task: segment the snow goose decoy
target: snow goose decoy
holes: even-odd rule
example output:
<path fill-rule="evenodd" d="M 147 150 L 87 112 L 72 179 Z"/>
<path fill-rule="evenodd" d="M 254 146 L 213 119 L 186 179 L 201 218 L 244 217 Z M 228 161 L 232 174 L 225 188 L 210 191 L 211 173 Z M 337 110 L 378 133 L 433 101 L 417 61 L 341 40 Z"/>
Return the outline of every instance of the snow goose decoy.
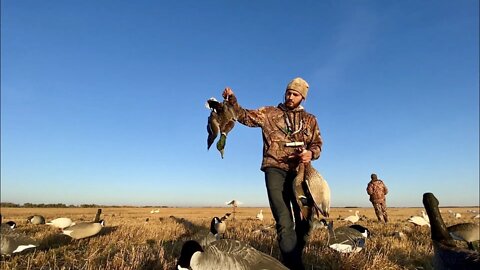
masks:
<path fill-rule="evenodd" d="M 301 210 L 301 218 L 307 220 L 311 219 L 314 212 L 319 219 L 321 214 L 325 217 L 329 217 L 330 205 L 330 189 L 327 182 L 313 166 L 309 163 L 302 163 L 298 165 L 297 174 L 293 182 L 293 188 L 297 204 Z"/>
<path fill-rule="evenodd" d="M 355 210 L 355 215 L 349 216 L 344 219 L 346 221 L 348 221 L 354 223 L 358 222 L 360 218 L 358 215 L 359 213 L 358 209 L 356 212 Z"/>
<path fill-rule="evenodd" d="M 34 216 L 30 216 L 27 218 L 27 222 L 28 222 L 35 225 L 44 224 L 45 224 L 45 218 L 43 216 L 39 215 L 32 215 Z"/>
<path fill-rule="evenodd" d="M 449 233 L 452 237 L 453 239 L 467 242 L 469 249 L 474 250 L 473 243 L 474 242 L 480 240 L 480 232 L 479 228 L 480 228 L 478 224 L 470 223 L 462 223 L 458 224 L 447 227 L 447 229 Z"/>
<path fill-rule="evenodd" d="M 59 218 L 52 220 L 51 221 L 46 223 L 46 225 L 49 225 L 57 228 L 62 229 L 66 228 L 75 224 L 70 218 L 66 218 L 62 217 L 64 218 Z"/>
<path fill-rule="evenodd" d="M 480 269 L 480 253 L 473 251 L 456 247 L 454 241 L 450 235 L 443 220 L 438 208 L 439 203 L 435 196 L 431 193 L 425 193 L 423 196 L 423 203 L 430 220 L 431 230 L 431 237 L 434 249 L 434 269 Z"/>
<path fill-rule="evenodd" d="M 353 228 L 347 227 L 340 227 L 333 230 L 333 221 L 330 221 L 328 224 L 329 235 L 328 244 L 329 247 L 339 252 L 344 253 L 355 253 L 360 251 L 365 245 L 366 239 L 362 233 L 357 230 Z"/>
<path fill-rule="evenodd" d="M 263 209 L 261 209 L 259 213 L 256 215 L 256 219 L 262 221 L 263 221 L 264 216 L 263 215 Z"/>
<path fill-rule="evenodd" d="M 462 217 L 462 215 L 461 214 L 457 212 L 457 213 L 454 214 L 455 219 L 458 219 Z"/>
<path fill-rule="evenodd" d="M 418 226 L 425 226 L 425 225 L 430 227 L 430 223 L 425 218 L 418 216 L 411 216 L 407 221 L 412 223 Z"/>
<path fill-rule="evenodd" d="M 63 234 L 67 235 L 74 239 L 80 239 L 87 238 L 93 236 L 97 234 L 101 231 L 105 224 L 104 220 L 99 220 L 101 221 L 97 223 L 95 222 L 88 222 L 78 223 L 76 224 L 63 229 Z"/>
<path fill-rule="evenodd" d="M 208 118 L 207 130 L 208 134 L 207 145 L 207 150 L 211 146 L 219 133 L 220 133 L 220 137 L 216 145 L 217 149 L 221 154 L 222 160 L 224 156 L 224 150 L 228 133 L 233 129 L 236 120 L 236 116 L 232 106 L 228 102 L 228 100 L 224 100 L 222 103 L 218 102 L 215 98 L 209 98 L 206 103 L 206 107 L 211 110 L 210 116 Z"/>
<path fill-rule="evenodd" d="M 190 269 L 194 270 L 201 269 L 235 269 L 239 270 L 256 269 L 287 270 L 287 268 L 274 258 L 266 254 L 255 249 L 247 244 L 235 240 L 221 239 L 204 248 L 197 242 L 191 239 L 183 244 L 181 254 L 177 262 L 177 269 Z"/>

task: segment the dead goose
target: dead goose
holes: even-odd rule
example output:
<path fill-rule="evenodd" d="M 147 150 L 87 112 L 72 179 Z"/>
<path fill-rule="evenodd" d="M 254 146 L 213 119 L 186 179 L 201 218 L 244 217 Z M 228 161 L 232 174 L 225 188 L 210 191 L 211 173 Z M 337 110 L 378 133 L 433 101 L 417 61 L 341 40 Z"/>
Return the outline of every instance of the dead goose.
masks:
<path fill-rule="evenodd" d="M 321 214 L 325 217 L 329 217 L 330 205 L 330 190 L 328 184 L 318 171 L 314 169 L 311 163 L 301 163 L 298 167 L 297 175 L 293 182 L 293 188 L 298 206 L 300 207 L 303 220 L 304 219 L 311 219 L 314 212 L 319 219 Z"/>
<path fill-rule="evenodd" d="M 63 218 L 58 218 L 46 223 L 46 225 L 49 225 L 58 228 L 62 229 L 66 228 L 75 224 L 70 218 L 66 218 L 62 217 Z"/>
<path fill-rule="evenodd" d="M 434 269 L 480 269 L 480 254 L 477 252 L 456 247 L 456 246 L 446 227 L 438 208 L 439 203 L 435 196 L 431 193 L 425 193 L 423 196 L 423 203 L 426 211 L 429 217 L 431 228 L 431 236 L 434 249 Z"/>
<path fill-rule="evenodd" d="M 43 216 L 39 215 L 32 215 L 34 216 L 30 216 L 27 218 L 27 222 L 28 222 L 35 225 L 44 224 L 45 224 L 45 218 Z"/>
<path fill-rule="evenodd" d="M 217 149 L 221 154 L 222 159 L 224 155 L 224 151 L 227 135 L 233 128 L 235 124 L 236 118 L 234 111 L 230 104 L 229 105 L 228 100 L 224 100 L 222 103 L 218 102 L 215 98 L 211 98 L 207 100 L 206 107 L 211 110 L 210 116 L 208 118 L 207 130 L 208 134 L 207 145 L 207 150 L 211 146 L 219 133 L 220 133 L 220 137 L 217 143 Z"/>
<path fill-rule="evenodd" d="M 209 269 L 235 269 L 239 270 L 256 269 L 287 270 L 287 268 L 276 259 L 266 254 L 255 249 L 247 244 L 234 240 L 223 239 L 214 242 L 210 245 L 204 248 L 197 242 L 191 239 L 183 244 L 181 254 L 177 262 L 177 269 L 190 269 L 194 270 Z"/>
<path fill-rule="evenodd" d="M 347 227 L 340 227 L 333 230 L 333 221 L 330 221 L 328 224 L 329 235 L 328 244 L 329 247 L 339 252 L 344 253 L 355 253 L 361 251 L 365 245 L 366 239 L 359 231 L 353 228 Z"/>
<path fill-rule="evenodd" d="M 478 224 L 470 223 L 462 223 L 458 224 L 447 227 L 447 229 L 450 235 L 451 235 L 453 239 L 467 242 L 469 249 L 474 250 L 473 243 L 473 242 L 478 241 L 480 237 L 480 233 L 479 226 Z"/>
<path fill-rule="evenodd" d="M 73 238 L 74 239 L 80 239 L 87 238 L 93 236 L 97 234 L 101 231 L 105 224 L 104 220 L 99 220 L 101 221 L 97 223 L 95 222 L 88 222 L 78 223 L 67 228 L 63 229 L 63 234 L 67 235 Z"/>

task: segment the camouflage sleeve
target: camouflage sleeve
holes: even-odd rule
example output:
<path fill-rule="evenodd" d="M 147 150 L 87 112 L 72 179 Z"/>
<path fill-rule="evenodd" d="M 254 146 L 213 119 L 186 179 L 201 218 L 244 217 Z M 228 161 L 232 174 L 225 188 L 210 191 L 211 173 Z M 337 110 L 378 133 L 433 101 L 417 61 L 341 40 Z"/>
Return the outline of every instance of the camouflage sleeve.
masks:
<path fill-rule="evenodd" d="M 308 144 L 306 148 L 312 152 L 312 160 L 315 160 L 319 158 L 321 153 L 321 150 L 323 142 L 321 136 L 319 128 L 317 121 L 315 117 L 312 117 L 311 123 L 309 126 L 311 127 L 313 134 L 311 141 Z"/>
<path fill-rule="evenodd" d="M 246 126 L 253 127 L 259 127 L 263 126 L 264 121 L 265 117 L 265 109 L 261 108 L 257 110 L 251 110 L 242 108 L 238 103 L 236 96 L 232 95 L 230 95 L 228 101 L 233 108 L 236 115 L 237 121 Z"/>
<path fill-rule="evenodd" d="M 369 183 L 367 187 L 367 193 L 368 195 L 372 195 L 373 193 L 373 185 Z"/>

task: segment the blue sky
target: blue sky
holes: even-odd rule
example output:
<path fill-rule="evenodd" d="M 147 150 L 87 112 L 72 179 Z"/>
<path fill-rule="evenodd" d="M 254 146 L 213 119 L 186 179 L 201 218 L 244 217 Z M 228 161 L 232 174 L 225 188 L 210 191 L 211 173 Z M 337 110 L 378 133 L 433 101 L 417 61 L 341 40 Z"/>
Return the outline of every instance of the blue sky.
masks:
<path fill-rule="evenodd" d="M 393 206 L 420 206 L 423 192 L 433 192 L 443 205 L 479 205 L 479 2 L 475 0 L 445 1 L 118 1 L 28 1 L 3 0 L 1 5 L 1 201 L 20 203 L 90 203 L 116 205 L 221 206 L 229 199 L 239 199 L 246 206 L 268 206 L 263 174 L 260 170 L 262 147 L 261 130 L 238 125 L 229 135 L 223 161 L 215 148 L 206 149 L 206 125 L 209 112 L 203 105 L 209 97 L 221 98 L 223 87 L 231 86 L 243 107 L 252 109 L 281 102 L 285 87 L 292 78 L 301 76 L 310 83 L 310 93 L 303 106 L 317 117 L 324 142 L 321 158 L 313 163 L 330 184 L 333 207 L 370 205 L 365 190 L 371 172 L 377 173 L 390 189 L 386 204 Z"/>

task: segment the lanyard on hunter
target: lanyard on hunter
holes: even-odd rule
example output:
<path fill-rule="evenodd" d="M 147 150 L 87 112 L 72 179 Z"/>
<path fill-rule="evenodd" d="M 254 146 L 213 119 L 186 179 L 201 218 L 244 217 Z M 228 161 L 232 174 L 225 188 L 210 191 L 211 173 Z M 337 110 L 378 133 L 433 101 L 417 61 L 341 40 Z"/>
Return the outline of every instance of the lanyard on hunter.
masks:
<path fill-rule="evenodd" d="M 287 132 L 286 132 L 288 136 L 292 136 L 300 132 L 303 128 L 303 119 L 300 120 L 300 124 L 298 129 L 296 130 L 294 130 L 294 125 L 292 128 L 292 124 L 288 116 L 287 112 L 284 112 L 285 124 L 286 122 L 287 128 Z M 295 115 L 294 118 L 295 120 Z"/>

